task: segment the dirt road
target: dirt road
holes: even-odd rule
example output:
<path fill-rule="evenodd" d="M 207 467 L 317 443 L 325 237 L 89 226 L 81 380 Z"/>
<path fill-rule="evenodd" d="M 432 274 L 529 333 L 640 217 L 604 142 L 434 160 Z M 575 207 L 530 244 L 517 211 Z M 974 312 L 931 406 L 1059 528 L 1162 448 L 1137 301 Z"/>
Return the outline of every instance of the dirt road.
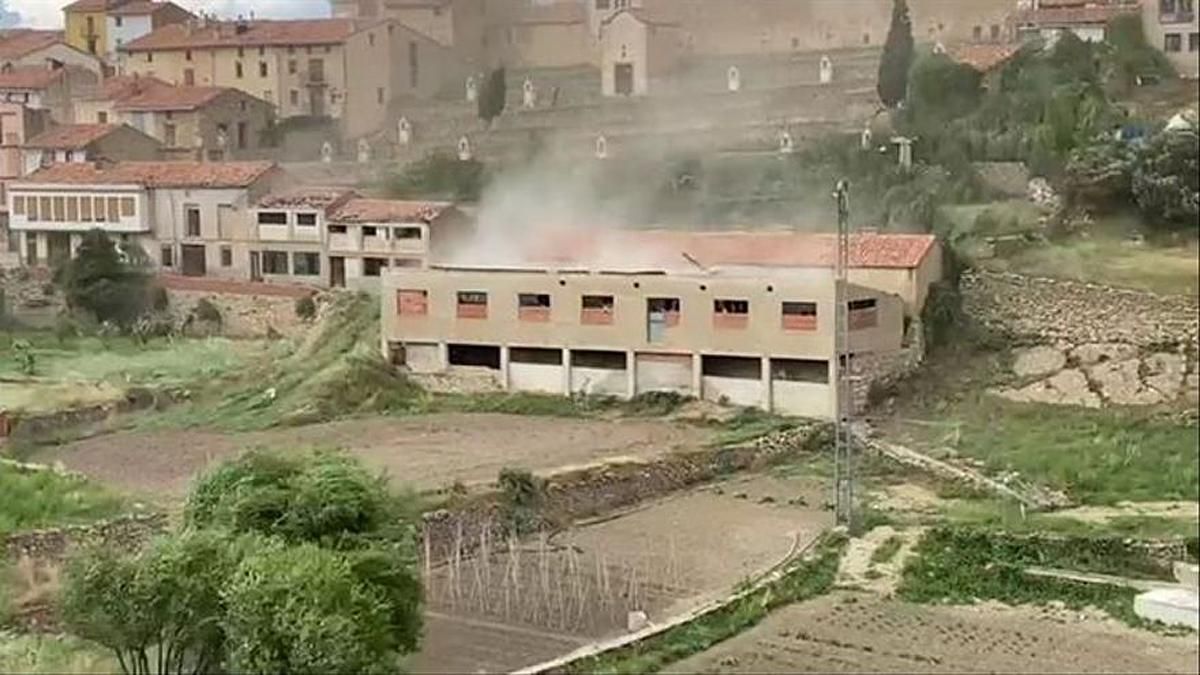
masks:
<path fill-rule="evenodd" d="M 38 452 L 31 461 L 50 463 L 58 461 L 116 489 L 172 500 L 182 496 L 192 478 L 212 463 L 249 448 L 294 449 L 325 447 L 349 449 L 373 468 L 387 471 L 394 482 L 422 489 L 444 488 L 457 480 L 466 483 L 494 480 L 502 467 L 522 467 L 539 472 L 623 457 L 649 458 L 676 450 L 700 447 L 712 438 L 711 432 L 698 426 L 652 420 L 594 420 L 487 414 L 441 414 L 411 417 L 385 417 L 351 420 L 305 427 L 236 434 L 197 430 L 128 432 L 105 435 Z"/>

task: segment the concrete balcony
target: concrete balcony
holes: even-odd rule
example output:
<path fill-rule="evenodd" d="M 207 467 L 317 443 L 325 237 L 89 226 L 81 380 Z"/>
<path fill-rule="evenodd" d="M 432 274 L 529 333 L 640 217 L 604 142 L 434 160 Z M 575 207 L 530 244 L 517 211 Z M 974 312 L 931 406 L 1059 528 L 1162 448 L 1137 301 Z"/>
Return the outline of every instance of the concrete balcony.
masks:
<path fill-rule="evenodd" d="M 277 224 L 258 224 L 258 238 L 263 241 L 296 242 L 312 243 L 320 241 L 320 229 L 315 226 L 304 226 Z"/>

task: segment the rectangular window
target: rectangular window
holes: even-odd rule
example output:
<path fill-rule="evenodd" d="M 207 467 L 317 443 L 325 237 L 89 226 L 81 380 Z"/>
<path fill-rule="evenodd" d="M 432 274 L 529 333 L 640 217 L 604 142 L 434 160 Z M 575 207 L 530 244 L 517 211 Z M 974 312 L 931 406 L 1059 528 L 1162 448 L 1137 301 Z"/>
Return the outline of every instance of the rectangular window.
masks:
<path fill-rule="evenodd" d="M 258 225 L 287 225 L 287 212 L 259 212 L 257 217 Z"/>
<path fill-rule="evenodd" d="M 235 62 L 235 77 L 239 79 L 243 78 L 243 64 L 240 62 Z"/>
<path fill-rule="evenodd" d="M 542 323 L 549 322 L 551 310 L 551 296 L 547 294 L 518 294 L 518 321 Z"/>
<path fill-rule="evenodd" d="M 120 201 L 118 197 L 107 197 L 107 221 L 115 223 L 120 221 Z"/>
<path fill-rule="evenodd" d="M 1176 53 L 1182 51 L 1182 41 L 1181 34 L 1177 33 L 1168 33 L 1164 35 L 1164 51 Z"/>
<path fill-rule="evenodd" d="M 424 316 L 428 314 L 428 293 L 424 290 L 401 289 L 397 291 L 397 312 L 400 315 L 411 316 Z"/>
<path fill-rule="evenodd" d="M 65 202 L 65 198 L 60 196 L 53 197 L 53 220 L 57 222 L 62 222 L 66 220 Z"/>
<path fill-rule="evenodd" d="M 120 202 L 121 208 L 121 213 L 122 217 L 133 217 L 135 214 L 135 199 L 132 197 L 123 197 Z"/>
<path fill-rule="evenodd" d="M 80 220 L 84 222 L 90 222 L 93 220 L 92 213 L 92 199 L 89 197 L 81 197 L 79 206 L 80 210 Z"/>
<path fill-rule="evenodd" d="M 309 252 L 297 252 L 293 254 L 293 274 L 299 276 L 316 276 L 320 274 L 320 258 L 319 253 Z"/>
<path fill-rule="evenodd" d="M 198 237 L 202 236 L 201 223 L 201 215 L 199 206 L 185 206 L 185 213 L 186 237 Z"/>
<path fill-rule="evenodd" d="M 328 230 L 330 234 L 348 234 L 347 226 L 343 225 L 329 225 Z"/>
<path fill-rule="evenodd" d="M 661 320 L 667 328 L 679 325 L 681 313 L 681 302 L 679 298 L 647 298 L 647 309 L 652 321 L 656 320 Z"/>
<path fill-rule="evenodd" d="M 164 143 L 170 147 L 175 147 L 177 144 L 177 132 L 175 124 L 164 124 Z"/>
<path fill-rule="evenodd" d="M 108 115 L 107 111 L 97 111 L 97 122 L 101 124 L 108 124 Z"/>
<path fill-rule="evenodd" d="M 817 302 L 782 302 L 782 328 L 786 331 L 817 331 Z"/>
<path fill-rule="evenodd" d="M 289 100 L 290 104 L 294 107 L 299 106 L 299 94 L 298 90 L 292 89 L 289 93 Z"/>
<path fill-rule="evenodd" d="M 298 71 L 298 62 L 294 59 L 288 60 L 288 74 L 296 74 Z"/>
<path fill-rule="evenodd" d="M 585 325 L 611 325 L 614 320 L 614 311 L 615 301 L 612 295 L 583 295 L 581 301 L 581 323 Z"/>
<path fill-rule="evenodd" d="M 717 299 L 714 302 L 713 324 L 716 329 L 743 329 L 748 326 L 749 312 L 749 302 L 745 300 Z"/>
<path fill-rule="evenodd" d="M 379 258 L 363 258 L 363 275 L 369 277 L 378 277 L 382 275 L 382 270 L 388 268 L 388 260 Z"/>
<path fill-rule="evenodd" d="M 14 215 L 25 215 L 25 196 L 14 196 L 13 201 L 13 211 Z"/>
<path fill-rule="evenodd" d="M 267 62 L 264 61 L 259 63 L 259 73 L 261 78 L 265 78 L 268 77 L 269 70 Z"/>
<path fill-rule="evenodd" d="M 160 265 L 165 268 L 173 267 L 174 263 L 173 258 L 174 251 L 172 246 L 168 245 L 163 245 L 160 250 Z"/>
<path fill-rule="evenodd" d="M 32 196 L 27 198 L 26 204 L 28 213 L 27 220 L 34 222 L 39 221 L 39 216 L 38 199 Z"/>
<path fill-rule="evenodd" d="M 850 330 L 858 330 L 876 327 L 878 323 L 877 301 L 874 299 L 864 299 L 848 302 L 848 326 Z"/>
<path fill-rule="evenodd" d="M 317 214 L 313 213 L 301 213 L 297 215 L 296 221 L 298 226 L 307 226 L 312 227 L 317 225 Z"/>
<path fill-rule="evenodd" d="M 41 219 L 44 221 L 52 221 L 53 217 L 52 198 L 47 196 L 39 198 L 39 208 Z"/>
<path fill-rule="evenodd" d="M 457 293 L 457 308 L 456 315 L 459 318 L 472 319 L 486 319 L 488 315 L 488 297 L 486 292 L 472 291 Z"/>
<path fill-rule="evenodd" d="M 289 257 L 287 251 L 264 251 L 262 255 L 262 259 L 263 273 L 273 275 L 288 275 L 288 267 Z"/>
<path fill-rule="evenodd" d="M 373 226 L 363 226 L 362 229 L 362 235 L 365 237 L 377 237 L 377 228 Z"/>
<path fill-rule="evenodd" d="M 66 206 L 66 211 L 67 221 L 72 222 L 79 222 L 79 198 L 76 196 L 67 197 Z"/>
<path fill-rule="evenodd" d="M 393 267 L 398 268 L 420 268 L 424 266 L 420 259 L 406 258 L 398 258 L 392 260 Z"/>
<path fill-rule="evenodd" d="M 1188 39 L 1188 52 L 1195 52 L 1200 51 L 1200 33 L 1190 33 Z"/>
<path fill-rule="evenodd" d="M 230 246 L 220 246 L 220 263 L 221 267 L 232 267 L 232 250 Z"/>
<path fill-rule="evenodd" d="M 380 87 L 381 88 L 377 88 L 377 103 L 382 106 L 385 102 L 385 92 L 384 88 Z"/>
<path fill-rule="evenodd" d="M 410 89 L 416 89 L 419 85 L 419 45 L 415 42 L 409 42 L 409 69 Z"/>
<path fill-rule="evenodd" d="M 419 227 L 400 227 L 393 230 L 393 239 L 399 239 L 418 240 L 422 239 L 422 229 Z"/>

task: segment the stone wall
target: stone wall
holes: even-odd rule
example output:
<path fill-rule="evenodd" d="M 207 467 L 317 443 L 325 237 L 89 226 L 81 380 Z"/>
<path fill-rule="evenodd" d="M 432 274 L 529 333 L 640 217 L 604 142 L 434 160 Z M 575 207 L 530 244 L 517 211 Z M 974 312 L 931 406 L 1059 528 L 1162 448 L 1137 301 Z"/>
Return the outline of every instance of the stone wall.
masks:
<path fill-rule="evenodd" d="M 908 327 L 903 347 L 897 350 L 856 355 L 851 360 L 852 393 L 851 402 L 856 413 L 860 413 L 870 407 L 872 390 L 887 390 L 918 370 L 924 361 L 926 349 L 923 325 L 919 319 L 913 317 Z"/>
<path fill-rule="evenodd" d="M 1034 277 L 1008 273 L 976 272 L 963 275 L 961 286 L 965 312 L 983 326 L 1017 340 L 1032 343 L 1065 343 L 1072 345 L 1099 343 L 1121 343 L 1144 347 L 1170 347 L 1179 351 L 1194 351 L 1200 331 L 1200 302 L 1196 296 L 1167 296 L 1082 282 Z"/>
<path fill-rule="evenodd" d="M 168 525 L 168 518 L 164 513 L 132 515 L 89 524 L 21 532 L 8 535 L 3 541 L 3 551 L 6 558 L 14 561 L 24 557 L 39 561 L 60 561 L 66 558 L 69 552 L 81 546 L 99 544 L 129 551 L 137 550 L 152 538 L 165 532 Z"/>
<path fill-rule="evenodd" d="M 194 279 L 179 277 L 162 277 L 161 281 L 168 292 L 171 310 L 178 318 L 186 317 L 202 299 L 206 299 L 218 308 L 222 317 L 221 334 L 235 338 L 259 338 L 273 335 L 291 336 L 305 332 L 310 324 L 295 314 L 296 299 L 317 294 L 316 289 L 306 287 L 210 279 Z"/>

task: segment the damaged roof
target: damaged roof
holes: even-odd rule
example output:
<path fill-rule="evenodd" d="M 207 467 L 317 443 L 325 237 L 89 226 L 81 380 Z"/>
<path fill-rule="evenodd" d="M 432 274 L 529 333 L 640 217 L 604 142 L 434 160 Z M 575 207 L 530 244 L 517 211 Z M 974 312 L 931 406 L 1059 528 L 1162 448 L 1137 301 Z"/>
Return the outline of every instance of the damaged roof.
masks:
<path fill-rule="evenodd" d="M 357 192 L 345 188 L 323 187 L 305 187 L 284 192 L 267 195 L 259 201 L 256 208 L 277 209 L 312 209 L 324 211 L 334 208 L 357 196 Z"/>
<path fill-rule="evenodd" d="M 445 202 L 415 201 L 355 198 L 340 206 L 329 216 L 330 220 L 340 223 L 381 223 L 432 222 L 454 207 L 453 203 Z"/>
<path fill-rule="evenodd" d="M 266 161 L 248 162 L 190 162 L 148 161 L 144 162 L 122 162 L 98 167 L 92 163 L 60 163 L 41 169 L 21 180 L 20 184 L 89 184 L 140 185 L 152 188 L 209 188 L 214 189 L 247 187 L 279 169 L 275 163 Z"/>

